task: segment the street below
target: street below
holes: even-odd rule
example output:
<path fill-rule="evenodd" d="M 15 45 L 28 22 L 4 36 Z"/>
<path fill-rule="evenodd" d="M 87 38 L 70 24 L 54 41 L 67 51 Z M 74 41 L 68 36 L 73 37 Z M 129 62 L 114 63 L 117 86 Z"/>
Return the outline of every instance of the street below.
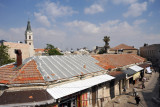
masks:
<path fill-rule="evenodd" d="M 109 102 L 104 106 L 106 107 L 160 107 L 160 105 L 154 101 L 153 102 L 153 98 L 158 98 L 159 96 L 159 74 L 158 72 L 154 72 L 151 74 L 145 74 L 145 76 L 147 79 L 147 81 L 145 83 L 145 87 L 146 88 L 142 89 L 142 83 L 140 80 L 136 85 L 135 83 L 136 90 L 137 88 L 137 92 L 140 97 L 141 100 L 139 105 L 137 106 L 136 104 L 135 97 L 133 95 L 133 88 L 134 86 L 132 85 L 130 85 L 130 87 L 126 92 L 126 93 L 121 94 L 123 95 L 116 96 L 116 98 L 112 99 L 113 100 Z"/>

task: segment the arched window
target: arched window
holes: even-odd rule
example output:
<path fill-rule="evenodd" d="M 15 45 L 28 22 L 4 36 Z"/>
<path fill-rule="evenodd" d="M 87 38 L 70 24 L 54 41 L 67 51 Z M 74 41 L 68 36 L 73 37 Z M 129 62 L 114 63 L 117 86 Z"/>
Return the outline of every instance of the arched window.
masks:
<path fill-rule="evenodd" d="M 31 39 L 31 36 L 29 36 L 29 39 Z"/>
<path fill-rule="evenodd" d="M 28 44 L 31 45 L 31 43 Z"/>

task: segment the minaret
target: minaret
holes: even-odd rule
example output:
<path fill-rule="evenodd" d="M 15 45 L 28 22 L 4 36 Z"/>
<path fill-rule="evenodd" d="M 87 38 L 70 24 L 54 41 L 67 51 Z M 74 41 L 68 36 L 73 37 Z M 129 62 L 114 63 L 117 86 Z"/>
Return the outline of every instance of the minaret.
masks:
<path fill-rule="evenodd" d="M 29 45 L 30 47 L 30 56 L 33 56 L 34 54 L 34 50 L 33 37 L 33 33 L 31 29 L 30 21 L 27 22 L 27 27 L 25 33 L 25 43 Z"/>

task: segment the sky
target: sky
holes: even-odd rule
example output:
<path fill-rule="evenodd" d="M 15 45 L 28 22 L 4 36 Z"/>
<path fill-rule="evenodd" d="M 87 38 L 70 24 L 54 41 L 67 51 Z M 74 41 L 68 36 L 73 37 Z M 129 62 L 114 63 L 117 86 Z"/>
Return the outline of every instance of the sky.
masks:
<path fill-rule="evenodd" d="M 122 43 L 131 46 L 138 48 L 144 45 L 144 43 L 153 44 L 160 44 L 160 0 L 0 0 L 0 40 L 5 40 L 9 42 L 15 42 L 20 41 L 24 42 L 25 36 L 24 34 L 27 26 L 27 21 L 30 20 L 31 24 L 31 28 L 33 32 L 34 44 L 34 48 L 45 48 L 47 44 L 51 44 L 63 50 L 67 50 L 81 48 L 86 47 L 93 50 L 97 46 L 104 46 L 103 40 L 104 36 L 110 36 L 110 47 L 114 47 Z"/>

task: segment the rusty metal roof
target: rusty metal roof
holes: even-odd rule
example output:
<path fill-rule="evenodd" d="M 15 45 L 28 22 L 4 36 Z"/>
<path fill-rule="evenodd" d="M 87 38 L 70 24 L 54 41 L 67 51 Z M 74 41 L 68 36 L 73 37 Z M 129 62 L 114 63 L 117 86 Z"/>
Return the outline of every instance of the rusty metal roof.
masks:
<path fill-rule="evenodd" d="M 108 73 L 110 75 L 114 77 L 115 77 L 116 80 L 120 80 L 126 78 L 126 74 L 124 72 L 120 71 L 112 71 Z"/>
<path fill-rule="evenodd" d="M 93 56 L 96 60 L 100 61 L 96 64 L 105 69 L 110 69 L 114 68 L 121 67 L 132 64 L 143 62 L 145 61 L 145 59 L 137 55 L 133 54 L 105 54 L 101 55 L 92 55 L 92 58 Z"/>
<path fill-rule="evenodd" d="M 31 106 L 38 105 L 43 105 L 49 103 L 52 99 L 52 104 L 54 100 L 53 99 L 51 95 L 45 90 L 41 89 L 42 90 L 31 90 L 21 91 L 5 92 L 0 96 L 0 106 L 22 106 L 33 105 Z"/>

